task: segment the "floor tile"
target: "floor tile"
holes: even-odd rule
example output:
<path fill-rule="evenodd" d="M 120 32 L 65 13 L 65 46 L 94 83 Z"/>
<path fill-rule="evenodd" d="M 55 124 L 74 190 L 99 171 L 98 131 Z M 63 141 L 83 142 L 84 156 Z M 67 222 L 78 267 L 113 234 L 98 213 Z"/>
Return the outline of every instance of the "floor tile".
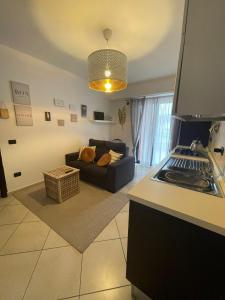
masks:
<path fill-rule="evenodd" d="M 10 225 L 6 225 L 0 226 L 0 251 L 2 248 L 8 240 L 10 237 L 14 232 L 18 226 L 18 224 L 14 224 Z"/>
<path fill-rule="evenodd" d="M 120 236 L 121 237 L 127 237 L 128 235 L 128 224 L 129 214 L 126 212 L 122 212 L 124 213 L 120 213 L 116 215 L 116 220 Z"/>
<path fill-rule="evenodd" d="M 126 238 L 122 238 L 121 240 L 124 253 L 126 260 L 127 258 L 127 245 L 128 239 Z"/>
<path fill-rule="evenodd" d="M 98 236 L 95 240 L 96 241 L 100 241 L 112 239 L 116 239 L 119 238 L 119 235 L 115 220 L 113 219 L 105 228 Z"/>
<path fill-rule="evenodd" d="M 57 248 L 53 249 L 43 250 L 33 275 L 25 296 L 23 300 L 55 300 L 61 298 L 71 297 L 79 294 L 80 275 L 81 267 L 81 259 L 82 255 L 72 247 L 68 246 L 68 247 Z"/>
<path fill-rule="evenodd" d="M 5 198 L 1 198 L 0 196 L 0 207 L 7 205 L 9 205 L 9 204 L 12 200 L 12 196 L 9 196 Z"/>
<path fill-rule="evenodd" d="M 103 290 L 117 287 L 129 284 L 125 277 L 126 267 L 125 261 L 120 240 L 116 240 L 102 241 L 103 242 L 94 243 L 84 252 L 83 257 L 82 269 L 81 288 L 81 294 Z"/>
<path fill-rule="evenodd" d="M 44 249 L 58 247 L 66 246 L 69 245 L 67 241 L 66 241 L 59 235 L 53 230 L 50 230 L 50 232 L 44 246 Z"/>
<path fill-rule="evenodd" d="M 21 202 L 14 197 L 12 195 L 12 198 L 8 205 L 22 205 Z"/>
<path fill-rule="evenodd" d="M 131 293 L 131 287 L 129 286 L 125 286 L 127 287 L 123 287 L 106 291 L 96 293 L 82 296 L 81 295 L 80 300 L 132 300 Z"/>
<path fill-rule="evenodd" d="M 27 222 L 40 221 L 40 220 L 35 214 L 30 211 L 28 211 L 24 219 L 23 218 L 23 222 Z"/>
<path fill-rule="evenodd" d="M 121 210 L 120 212 L 129 212 L 129 201 Z"/>
<path fill-rule="evenodd" d="M 18 223 L 20 223 L 23 219 L 27 212 L 27 208 L 26 208 L 22 205 L 14 205 L 10 206 L 6 206 L 1 210 L 0 211 L 0 225 Z"/>
<path fill-rule="evenodd" d="M 6 300 L 21 300 L 24 294 L 29 281 L 31 275 L 34 269 L 36 263 L 41 252 L 31 252 L 29 253 L 24 253 L 12 255 L 0 256 L 0 288 L 1 294 L 0 298 Z"/>
<path fill-rule="evenodd" d="M 32 222 L 30 223 L 21 223 L 17 229 L 8 241 L 0 253 L 3 254 L 15 253 L 24 252 L 28 251 L 41 250 L 47 237 L 49 230 L 49 228 L 45 223 L 41 222 Z"/>

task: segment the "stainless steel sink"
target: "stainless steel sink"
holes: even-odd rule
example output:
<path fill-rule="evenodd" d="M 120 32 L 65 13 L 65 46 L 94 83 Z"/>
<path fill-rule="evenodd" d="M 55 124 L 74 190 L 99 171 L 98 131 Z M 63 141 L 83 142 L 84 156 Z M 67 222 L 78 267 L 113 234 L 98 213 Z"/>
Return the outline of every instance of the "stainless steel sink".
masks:
<path fill-rule="evenodd" d="M 215 180 L 212 173 L 212 169 L 209 162 L 176 158 L 170 158 L 160 171 L 154 176 L 154 179 L 176 185 L 185 188 L 194 190 L 199 192 L 206 193 L 223 198 L 221 190 L 218 184 Z"/>

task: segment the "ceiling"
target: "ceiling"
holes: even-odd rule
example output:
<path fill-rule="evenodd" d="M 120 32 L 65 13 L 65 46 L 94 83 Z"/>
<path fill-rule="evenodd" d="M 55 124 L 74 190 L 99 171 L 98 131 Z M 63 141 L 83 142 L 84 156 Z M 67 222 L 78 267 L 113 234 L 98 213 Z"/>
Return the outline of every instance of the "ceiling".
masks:
<path fill-rule="evenodd" d="M 181 34 L 184 0 L 76 0 L 0 0 L 0 43 L 14 48 L 62 68 L 87 79 L 87 57 L 92 51 L 107 47 L 101 31 L 107 27 L 112 29 L 113 33 L 109 46 L 125 53 L 128 58 L 128 82 L 136 82 L 170 75 L 176 72 Z"/>

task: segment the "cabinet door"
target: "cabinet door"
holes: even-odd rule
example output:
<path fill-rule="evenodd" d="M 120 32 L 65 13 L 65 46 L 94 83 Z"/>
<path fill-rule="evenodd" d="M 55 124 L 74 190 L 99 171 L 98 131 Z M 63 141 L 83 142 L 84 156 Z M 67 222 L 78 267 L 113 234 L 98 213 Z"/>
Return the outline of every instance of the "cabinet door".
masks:
<path fill-rule="evenodd" d="M 154 209 L 135 202 L 131 200 L 129 215 L 128 249 L 127 258 L 127 279 L 135 286 L 152 299 L 161 300 L 225 300 L 225 237 Z"/>
<path fill-rule="evenodd" d="M 225 0 L 189 0 L 186 4 L 186 11 L 184 23 L 184 33 L 183 44 L 181 48 L 180 59 L 177 82 L 174 113 L 181 116 L 186 115 L 200 114 L 207 115 L 218 115 L 225 114 Z"/>

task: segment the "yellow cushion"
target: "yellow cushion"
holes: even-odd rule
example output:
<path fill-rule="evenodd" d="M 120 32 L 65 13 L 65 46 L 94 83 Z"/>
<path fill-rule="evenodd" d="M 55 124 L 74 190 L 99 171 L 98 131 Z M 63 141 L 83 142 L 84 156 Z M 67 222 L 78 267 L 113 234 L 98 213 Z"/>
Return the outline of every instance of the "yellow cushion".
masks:
<path fill-rule="evenodd" d="M 106 154 L 103 154 L 100 158 L 97 163 L 98 166 L 105 166 L 109 164 L 111 160 L 111 155 L 108 153 L 104 153 Z"/>
<path fill-rule="evenodd" d="M 88 163 L 91 162 L 93 162 L 95 157 L 95 152 L 92 148 L 88 147 L 84 148 L 81 154 L 80 160 L 81 160 Z"/>
<path fill-rule="evenodd" d="M 94 150 L 95 153 L 96 149 L 96 146 L 90 146 L 84 145 L 86 146 L 83 146 L 80 148 L 78 160 L 81 160 L 81 155 L 82 151 L 86 148 L 90 148 Z"/>

